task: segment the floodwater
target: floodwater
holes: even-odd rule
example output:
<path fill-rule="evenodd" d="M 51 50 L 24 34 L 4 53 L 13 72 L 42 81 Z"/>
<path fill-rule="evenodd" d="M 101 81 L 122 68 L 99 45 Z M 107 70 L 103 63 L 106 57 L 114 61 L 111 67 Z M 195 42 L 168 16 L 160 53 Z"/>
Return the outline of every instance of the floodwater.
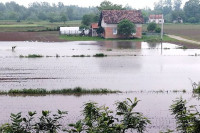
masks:
<path fill-rule="evenodd" d="M 86 88 L 106 88 L 114 90 L 128 91 L 137 90 L 162 90 L 160 89 L 170 90 L 191 89 L 191 83 L 190 79 L 197 82 L 200 78 L 200 56 L 190 56 L 192 55 L 200 55 L 200 50 L 188 49 L 189 50 L 177 49 L 178 46 L 172 44 L 164 43 L 161 50 L 161 44 L 156 44 L 125 42 L 109 42 L 68 42 L 62 43 L 16 42 L 0 42 L 0 60 L 1 64 L 0 71 L 0 90 L 31 88 L 61 89 L 66 88 L 71 88 L 79 86 Z M 39 54 L 45 56 L 56 56 L 57 53 L 61 58 L 52 57 L 36 58 L 19 58 L 20 54 L 26 56 L 29 54 Z M 93 55 L 97 53 L 103 53 L 110 56 L 104 58 L 90 57 L 69 57 L 73 55 Z M 15 51 L 10 50 L 12 46 L 17 46 Z"/>
<path fill-rule="evenodd" d="M 33 111 L 50 110 L 54 112 L 58 109 L 69 111 L 68 121 L 72 121 L 79 118 L 81 108 L 84 102 L 91 100 L 97 102 L 101 105 L 105 104 L 109 106 L 113 109 L 113 105 L 115 101 L 130 98 L 138 97 L 141 101 L 137 107 L 137 110 L 142 112 L 151 119 L 152 123 L 148 128 L 149 131 L 158 132 L 163 129 L 171 128 L 175 128 L 175 121 L 169 111 L 169 107 L 174 99 L 181 96 L 192 101 L 192 104 L 198 102 L 191 98 L 191 89 L 192 91 L 191 81 L 198 82 L 200 78 L 200 50 L 194 49 L 182 49 L 177 45 L 166 43 L 160 44 L 123 41 L 116 42 L 114 41 L 106 41 L 104 42 L 64 42 L 60 43 L 28 42 L 0 42 L 0 90 L 31 88 L 59 89 L 68 88 L 73 88 L 78 86 L 89 89 L 96 88 L 106 88 L 114 90 L 127 91 L 137 91 L 139 92 L 104 95 L 86 95 L 78 97 L 76 96 L 40 96 L 36 97 L 30 96 L 22 97 L 0 96 L 0 123 L 7 122 L 10 113 Z M 173 90 L 183 90 L 184 88 L 188 93 L 151 93 L 147 91 L 162 90 L 168 91 Z M 97 53 L 105 53 L 108 57 L 70 57 L 73 55 L 88 55 L 92 56 Z M 39 54 L 45 56 L 42 58 L 19 58 L 20 54 L 26 56 L 29 54 Z M 13 52 L 11 46 L 17 46 Z M 56 54 L 60 56 L 56 59 Z"/>

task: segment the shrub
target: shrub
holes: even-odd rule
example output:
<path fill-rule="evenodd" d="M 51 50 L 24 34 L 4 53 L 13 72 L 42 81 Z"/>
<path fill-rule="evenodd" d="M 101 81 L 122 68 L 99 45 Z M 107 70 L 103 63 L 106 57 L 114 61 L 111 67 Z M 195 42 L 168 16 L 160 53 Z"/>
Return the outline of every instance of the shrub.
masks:
<path fill-rule="evenodd" d="M 191 23 L 197 23 L 197 19 L 194 17 L 192 17 L 188 19 L 188 22 Z"/>
<path fill-rule="evenodd" d="M 89 27 L 87 26 L 82 24 L 79 28 L 81 30 L 89 29 Z"/>
<path fill-rule="evenodd" d="M 65 112 L 58 110 L 57 114 L 52 114 L 54 115 L 50 116 L 50 112 L 48 111 L 42 111 L 42 116 L 38 118 L 40 119 L 37 122 L 35 117 L 34 116 L 38 113 L 34 112 L 28 112 L 28 114 L 26 117 L 22 117 L 21 113 L 15 114 L 11 114 L 11 124 L 8 123 L 3 125 L 0 127 L 0 131 L 3 133 L 27 133 L 38 132 L 36 133 L 43 132 L 47 132 L 51 133 L 58 132 L 60 129 L 61 131 L 61 125 L 59 121 L 64 118 L 67 113 L 68 112 Z"/>
<path fill-rule="evenodd" d="M 131 35 L 133 35 L 131 34 L 136 32 L 135 25 L 136 24 L 134 24 L 129 20 L 125 19 L 121 21 L 117 26 L 118 34 L 126 38 L 127 38 Z"/>
<path fill-rule="evenodd" d="M 155 30 L 156 33 L 161 33 L 161 28 L 159 27 L 158 26 Z"/>
<path fill-rule="evenodd" d="M 101 34 L 104 33 L 104 28 L 103 27 L 99 27 L 96 31 L 99 36 Z"/>
<path fill-rule="evenodd" d="M 156 23 L 149 23 L 147 27 L 147 31 L 151 32 L 155 31 L 155 30 L 157 27 Z"/>
<path fill-rule="evenodd" d="M 128 98 L 127 100 L 120 102 L 116 102 L 116 110 L 117 110 L 114 114 L 113 111 L 109 110 L 109 107 L 102 106 L 98 106 L 96 102 L 89 102 L 84 104 L 83 115 L 83 119 L 79 120 L 75 123 L 70 124 L 66 127 L 64 127 L 60 124 L 60 120 L 64 118 L 67 113 L 66 111 L 62 111 L 58 110 L 57 114 L 52 114 L 48 111 L 42 111 L 42 115 L 37 119 L 35 118 L 36 112 L 28 112 L 28 115 L 26 117 L 22 117 L 21 113 L 15 114 L 11 114 L 11 123 L 4 124 L 0 128 L 0 132 L 5 133 L 55 133 L 61 131 L 61 129 L 68 132 L 73 133 L 77 132 L 80 133 L 87 133 L 85 132 L 92 133 L 124 133 L 131 130 L 135 130 L 140 133 L 144 132 L 147 125 L 151 123 L 148 118 L 144 117 L 142 113 L 133 111 L 139 102 L 136 97 L 134 101 Z"/>
<path fill-rule="evenodd" d="M 179 131 L 183 133 L 199 133 L 200 131 L 200 114 L 196 107 L 197 106 L 191 105 L 193 106 L 186 107 L 187 101 L 182 99 L 183 98 L 181 98 L 176 100 L 175 99 L 174 104 L 171 105 L 171 110 L 173 115 L 175 115 L 175 117 L 177 125 L 177 131 Z"/>
<path fill-rule="evenodd" d="M 136 97 L 133 103 L 129 98 L 126 100 L 121 102 L 117 102 L 116 104 L 117 108 L 116 109 L 117 111 L 114 115 L 113 111 L 109 110 L 109 108 L 104 106 L 98 106 L 97 103 L 93 102 L 89 102 L 84 105 L 83 114 L 84 118 L 83 119 L 76 122 L 77 123 L 69 124 L 69 125 L 72 129 L 69 130 L 69 132 L 77 132 L 81 133 L 86 131 L 96 133 L 124 133 L 130 130 L 136 130 L 136 131 L 141 133 L 145 131 L 146 127 L 150 122 L 148 118 L 144 117 L 142 113 L 138 112 L 134 112 L 133 110 L 139 102 Z"/>
<path fill-rule="evenodd" d="M 103 57 L 108 56 L 103 54 L 103 53 L 98 53 L 92 56 L 95 57 Z"/>

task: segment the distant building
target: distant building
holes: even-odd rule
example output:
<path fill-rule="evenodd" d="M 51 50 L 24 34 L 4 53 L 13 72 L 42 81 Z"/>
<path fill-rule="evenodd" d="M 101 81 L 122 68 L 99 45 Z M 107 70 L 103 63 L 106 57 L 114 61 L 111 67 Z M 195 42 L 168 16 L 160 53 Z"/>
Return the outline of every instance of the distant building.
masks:
<path fill-rule="evenodd" d="M 161 24 L 164 23 L 164 19 L 162 14 L 158 14 L 160 15 L 150 15 L 149 18 L 149 23 L 152 23 L 153 22 L 157 24 Z"/>
<path fill-rule="evenodd" d="M 91 26 L 91 32 L 92 36 L 98 36 L 97 31 L 98 27 L 99 29 L 98 23 L 92 23 Z"/>
<path fill-rule="evenodd" d="M 183 19 L 181 17 L 177 17 L 177 19 L 172 21 L 174 22 L 172 23 L 183 23 Z"/>
<path fill-rule="evenodd" d="M 99 26 L 103 27 L 104 28 L 104 32 L 103 37 L 106 38 L 118 38 L 122 37 L 118 35 L 117 32 L 117 26 L 119 22 L 125 19 L 127 19 L 129 20 L 136 25 L 136 33 L 135 33 L 131 36 L 139 38 L 143 37 L 142 36 L 142 25 L 144 22 L 143 15 L 142 17 L 142 12 L 139 10 L 103 10 L 101 13 L 99 22 Z"/>
<path fill-rule="evenodd" d="M 83 33 L 83 31 L 84 31 L 84 35 L 85 35 L 89 34 L 89 30 L 81 30 L 80 31 L 79 27 L 60 27 L 60 34 L 65 35 L 79 35 Z"/>

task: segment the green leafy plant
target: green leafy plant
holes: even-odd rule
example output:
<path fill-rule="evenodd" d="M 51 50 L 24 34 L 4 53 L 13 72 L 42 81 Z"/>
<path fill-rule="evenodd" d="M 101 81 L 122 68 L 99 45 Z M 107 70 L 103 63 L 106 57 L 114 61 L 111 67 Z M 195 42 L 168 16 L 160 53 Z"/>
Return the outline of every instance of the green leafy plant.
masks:
<path fill-rule="evenodd" d="M 133 103 L 129 98 L 126 100 L 121 102 L 117 102 L 116 104 L 117 108 L 117 112 L 114 114 L 108 107 L 104 106 L 98 106 L 97 103 L 91 102 L 86 103 L 84 106 L 83 114 L 84 118 L 83 120 L 79 120 L 78 122 L 68 125 L 72 128 L 68 131 L 70 132 L 74 132 L 78 133 L 85 132 L 85 131 L 89 133 L 124 133 L 127 131 L 131 130 L 135 130 L 140 133 L 144 132 L 146 128 L 147 124 L 151 124 L 148 118 L 144 117 L 142 113 L 138 112 L 134 112 L 134 109 L 139 102 L 136 97 Z"/>
<path fill-rule="evenodd" d="M 36 118 L 34 117 L 36 114 L 36 112 L 28 112 L 28 114 L 26 117 L 22 117 L 21 113 L 15 114 L 11 114 L 11 123 L 9 123 L 5 124 L 0 127 L 0 132 L 3 133 L 30 133 L 37 132 L 35 133 L 44 132 L 54 133 L 60 130 L 61 129 L 61 125 L 59 121 L 65 117 L 65 114 L 67 114 L 67 112 L 65 112 L 58 110 L 58 113 L 51 116 L 49 111 L 42 111 L 42 115 L 43 116 L 39 117 L 39 121 L 36 121 Z"/>
<path fill-rule="evenodd" d="M 156 23 L 155 23 L 151 22 L 153 23 L 149 23 L 147 27 L 147 31 L 152 32 L 154 32 L 155 31 L 157 27 Z"/>
<path fill-rule="evenodd" d="M 177 125 L 177 131 L 184 133 L 199 133 L 200 131 L 200 114 L 195 105 L 192 105 L 188 107 L 186 107 L 187 101 L 180 98 L 181 99 L 177 99 L 173 102 L 175 103 L 171 105 L 171 110 L 173 115 L 175 115 L 175 117 Z"/>
<path fill-rule="evenodd" d="M 125 19 L 121 21 L 117 26 L 118 34 L 122 36 L 123 37 L 127 38 L 131 36 L 132 34 L 136 32 L 135 24 L 130 21 L 130 20 Z"/>

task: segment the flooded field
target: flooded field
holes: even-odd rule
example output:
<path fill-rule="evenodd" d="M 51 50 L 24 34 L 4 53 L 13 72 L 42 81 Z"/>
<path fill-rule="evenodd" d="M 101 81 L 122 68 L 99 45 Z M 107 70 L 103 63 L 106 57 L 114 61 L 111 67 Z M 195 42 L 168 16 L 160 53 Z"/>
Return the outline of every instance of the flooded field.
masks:
<path fill-rule="evenodd" d="M 30 42 L 0 42 L 0 60 L 1 64 L 0 71 L 0 91 L 4 90 L 30 88 L 44 88 L 49 90 L 54 89 L 73 88 L 78 86 L 89 89 L 96 88 L 105 88 L 113 90 L 119 90 L 124 92 L 129 91 L 139 91 L 139 92 L 104 95 L 86 95 L 78 97 L 76 96 L 62 96 L 58 95 L 50 96 L 40 96 L 36 97 L 30 96 L 22 97 L 0 96 L 0 124 L 7 121 L 11 112 L 15 113 L 20 112 L 26 112 L 30 110 L 35 110 L 39 112 L 42 110 L 48 110 L 55 111 L 58 109 L 69 111 L 68 122 L 72 121 L 74 118 L 78 119 L 83 103 L 90 100 L 98 102 L 101 105 L 105 104 L 112 108 L 115 101 L 119 100 L 123 100 L 128 97 L 131 98 L 138 97 L 141 101 L 137 107 L 137 110 L 141 111 L 153 121 L 148 130 L 157 132 L 163 129 L 171 128 L 175 128 L 175 122 L 169 111 L 169 107 L 175 98 L 182 96 L 193 103 L 197 103 L 196 99 L 191 98 L 191 89 L 192 91 L 191 80 L 197 82 L 200 80 L 200 50 L 192 49 L 182 49 L 177 45 L 166 43 L 162 44 L 133 42 L 120 42 L 108 41 L 106 42 L 72 42 L 52 43 Z M 180 90 L 185 89 L 187 93 L 151 93 L 151 91 L 166 90 L 164 91 Z M 26 56 L 29 54 L 36 54 L 43 55 L 43 58 L 19 58 L 20 55 Z M 98 53 L 104 53 L 108 57 L 91 57 Z M 74 55 L 90 55 L 90 57 L 71 57 Z M 12 46 L 17 46 L 13 51 Z"/>

